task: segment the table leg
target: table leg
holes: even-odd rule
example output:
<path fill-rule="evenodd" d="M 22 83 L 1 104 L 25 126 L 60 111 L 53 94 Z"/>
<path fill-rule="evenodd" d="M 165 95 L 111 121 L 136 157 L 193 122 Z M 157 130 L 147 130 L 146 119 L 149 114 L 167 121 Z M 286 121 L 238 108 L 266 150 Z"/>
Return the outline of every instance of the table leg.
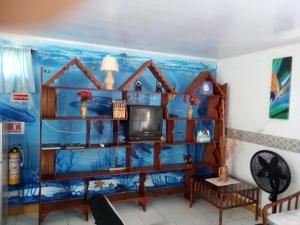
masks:
<path fill-rule="evenodd" d="M 219 210 L 219 225 L 222 225 L 222 218 L 223 210 L 221 207 Z"/>
<path fill-rule="evenodd" d="M 222 225 L 222 221 L 223 211 L 223 196 L 221 193 L 220 197 L 220 201 L 219 204 L 220 202 L 219 209 L 219 225 Z"/>
<path fill-rule="evenodd" d="M 191 177 L 190 182 L 190 191 L 189 196 L 190 204 L 190 208 L 192 208 L 193 200 L 193 180 Z"/>
<path fill-rule="evenodd" d="M 259 204 L 259 190 L 256 190 L 256 209 L 255 216 L 255 220 L 258 220 L 258 216 Z"/>

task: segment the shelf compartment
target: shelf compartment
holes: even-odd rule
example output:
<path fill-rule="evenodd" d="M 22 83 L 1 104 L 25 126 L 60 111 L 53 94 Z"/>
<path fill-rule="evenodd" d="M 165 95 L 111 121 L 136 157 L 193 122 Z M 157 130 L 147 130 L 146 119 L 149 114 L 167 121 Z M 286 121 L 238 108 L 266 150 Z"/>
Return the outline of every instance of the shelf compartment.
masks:
<path fill-rule="evenodd" d="M 101 177 L 106 176 L 114 176 L 131 174 L 135 174 L 141 172 L 148 172 L 152 167 L 150 168 L 147 167 L 143 168 L 135 168 L 131 170 L 133 171 L 129 171 L 126 169 L 115 170 L 111 171 L 107 170 L 98 170 L 94 171 L 80 172 L 66 173 L 58 174 L 55 176 L 42 176 L 42 181 L 49 181 L 47 182 L 55 181 L 59 181 L 77 179 L 89 179 Z"/>
<path fill-rule="evenodd" d="M 185 163 L 170 165 L 163 165 L 162 164 L 161 169 L 160 171 L 164 171 L 181 170 L 188 170 L 198 168 L 202 168 L 211 167 L 212 165 L 210 163 L 206 162 L 201 162 L 199 163 L 193 163 L 191 167 L 188 167 Z"/>
<path fill-rule="evenodd" d="M 77 179 L 89 179 L 107 176 L 112 176 L 125 175 L 143 173 L 148 173 L 164 171 L 181 170 L 187 170 L 195 168 L 203 168 L 212 166 L 210 163 L 206 162 L 201 162 L 199 163 L 194 163 L 192 167 L 188 167 L 185 163 L 172 165 L 162 165 L 159 169 L 155 169 L 152 167 L 135 167 L 131 169 L 131 171 L 124 169 L 111 171 L 107 170 L 100 170 L 94 171 L 80 172 L 68 173 L 52 175 L 43 175 L 40 179 L 44 182 L 52 182 L 68 180 Z"/>
<path fill-rule="evenodd" d="M 171 95 L 178 96 L 196 96 L 211 97 L 220 98 L 224 97 L 223 95 L 219 95 L 215 94 L 211 95 L 203 94 L 194 94 L 180 93 L 170 93 Z"/>
<path fill-rule="evenodd" d="M 41 151 L 41 156 L 40 161 L 41 159 L 40 166 L 40 170 L 41 176 L 55 176 L 55 166 L 56 160 L 55 162 L 56 156 L 56 150 L 49 150 L 45 151 Z"/>
<path fill-rule="evenodd" d="M 107 197 L 110 201 L 119 201 L 133 199 L 146 198 L 148 197 L 143 196 L 138 192 L 131 192 L 133 191 L 129 192 L 131 191 L 124 193 L 118 193 L 108 194 Z"/>
<path fill-rule="evenodd" d="M 220 121 L 218 120 L 222 121 L 224 119 L 216 118 L 203 117 L 195 118 L 179 117 L 169 117 L 165 119 L 168 120 L 189 120 L 187 121 L 192 120 L 211 120 Z"/>
<path fill-rule="evenodd" d="M 171 145 L 189 145 L 202 144 L 215 143 L 215 141 L 205 142 L 194 142 L 180 141 L 176 141 L 171 143 L 165 142 L 162 144 L 166 146 Z"/>
<path fill-rule="evenodd" d="M 76 87 L 60 86 L 49 86 L 56 89 L 71 90 L 85 90 L 92 91 L 107 92 L 116 92 L 120 93 L 123 92 L 117 89 L 109 90 L 105 89 L 101 89 L 101 90 L 96 88 L 80 87 Z"/>
<path fill-rule="evenodd" d="M 116 148 L 123 148 L 130 147 L 130 144 L 124 143 L 125 144 L 113 145 L 106 145 L 103 147 L 102 147 L 98 144 L 92 144 L 88 146 L 89 145 L 82 145 L 82 147 L 69 148 L 53 149 L 40 149 L 43 151 L 54 151 L 52 150 L 61 151 L 70 151 L 77 150 L 81 151 L 90 150 L 96 150 Z"/>
<path fill-rule="evenodd" d="M 78 199 L 75 199 L 61 200 L 45 202 L 41 202 L 41 208 L 43 211 L 47 211 L 47 212 L 60 210 L 64 209 L 73 208 L 84 206 L 86 205 L 85 200 L 82 198 Z"/>
<path fill-rule="evenodd" d="M 177 193 L 181 193 L 184 192 L 184 187 L 154 187 L 152 188 L 148 188 L 147 191 L 147 195 L 149 196 L 153 196 L 168 195 Z"/>
<path fill-rule="evenodd" d="M 137 140 L 135 141 L 131 140 L 133 141 L 128 141 L 129 144 L 141 144 L 148 143 L 146 144 L 157 143 L 162 142 L 162 140 Z"/>
<path fill-rule="evenodd" d="M 47 86 L 42 85 L 41 92 L 41 105 L 40 105 L 42 117 L 56 117 L 57 103 L 57 94 L 55 88 Z"/>
<path fill-rule="evenodd" d="M 132 93 L 133 94 L 158 94 L 156 95 L 160 94 L 158 95 L 165 94 L 166 94 L 166 92 L 162 92 L 161 94 L 161 92 L 149 91 L 142 91 L 128 90 L 123 90 L 123 92 L 126 92 L 130 94 Z"/>
<path fill-rule="evenodd" d="M 110 116 L 105 116 L 93 117 L 89 117 L 83 118 L 79 116 L 59 116 L 55 117 L 42 117 L 43 120 L 127 120 L 127 118 L 114 118 Z"/>
<path fill-rule="evenodd" d="M 101 90 L 96 88 L 82 87 L 75 87 L 61 86 L 57 86 L 51 85 L 50 88 L 60 89 L 67 90 L 86 90 L 90 91 L 109 92 L 114 92 L 119 93 L 123 92 L 141 94 L 155 94 L 166 95 L 185 96 L 189 96 L 194 94 L 178 93 L 165 92 L 147 91 L 143 91 L 127 90 L 123 90 L 115 89 L 111 90 L 103 89 Z M 196 96 L 212 97 L 216 97 L 220 98 L 225 96 L 220 95 L 212 94 L 214 95 L 196 94 Z"/>

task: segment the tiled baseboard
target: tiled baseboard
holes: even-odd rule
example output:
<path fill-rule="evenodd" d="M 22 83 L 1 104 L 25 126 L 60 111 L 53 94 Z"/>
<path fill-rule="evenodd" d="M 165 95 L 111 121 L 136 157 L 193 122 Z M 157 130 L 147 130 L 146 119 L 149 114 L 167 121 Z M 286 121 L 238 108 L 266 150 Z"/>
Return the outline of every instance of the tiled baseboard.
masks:
<path fill-rule="evenodd" d="M 300 140 L 282 137 L 264 134 L 253 132 L 234 129 L 230 128 L 226 128 L 226 135 L 228 138 L 235 139 L 242 141 L 256 144 L 271 147 L 293 152 L 298 153 L 300 153 Z"/>

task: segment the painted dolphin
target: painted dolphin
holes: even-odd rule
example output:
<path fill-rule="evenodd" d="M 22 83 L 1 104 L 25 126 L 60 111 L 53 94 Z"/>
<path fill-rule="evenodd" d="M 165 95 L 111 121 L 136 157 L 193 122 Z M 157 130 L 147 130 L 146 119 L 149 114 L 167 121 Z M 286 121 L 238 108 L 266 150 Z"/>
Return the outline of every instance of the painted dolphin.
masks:
<path fill-rule="evenodd" d="M 136 150 L 133 150 L 132 155 L 131 153 L 131 158 L 138 159 L 139 159 L 139 155 L 138 157 Z"/>
<path fill-rule="evenodd" d="M 22 122 L 30 123 L 34 123 L 36 120 L 36 118 L 28 112 L 22 109 L 18 108 L 16 108 L 7 104 L 2 101 L 0 101 L 0 118 L 5 119 Z"/>
<path fill-rule="evenodd" d="M 167 150 L 173 148 L 169 146 L 164 146 L 163 145 L 162 150 Z"/>
<path fill-rule="evenodd" d="M 112 113 L 112 99 L 108 97 L 105 97 L 95 96 L 93 102 L 88 102 L 87 105 L 88 111 L 91 111 L 97 114 L 98 115 L 111 115 Z M 80 109 L 80 102 L 78 101 L 74 101 L 70 103 L 70 106 L 76 108 Z"/>
<path fill-rule="evenodd" d="M 140 150 L 146 153 L 151 154 L 151 152 L 150 147 L 146 144 L 139 144 L 139 146 Z"/>
<path fill-rule="evenodd" d="M 100 135 L 103 135 L 104 129 L 104 125 L 102 120 L 97 120 L 93 122 L 93 125 L 96 129 Z"/>

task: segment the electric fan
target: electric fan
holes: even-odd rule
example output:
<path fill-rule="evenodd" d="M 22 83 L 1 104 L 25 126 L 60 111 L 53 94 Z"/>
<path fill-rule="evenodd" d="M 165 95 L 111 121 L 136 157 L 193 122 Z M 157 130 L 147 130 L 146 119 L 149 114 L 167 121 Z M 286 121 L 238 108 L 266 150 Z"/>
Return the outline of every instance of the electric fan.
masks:
<path fill-rule="evenodd" d="M 291 174 L 289 166 L 286 162 L 281 156 L 274 152 L 266 150 L 261 150 L 254 154 L 251 160 L 250 167 L 252 176 L 259 187 L 265 191 L 270 194 L 269 199 L 272 202 L 277 201 L 277 196 L 288 188 L 291 180 Z"/>

